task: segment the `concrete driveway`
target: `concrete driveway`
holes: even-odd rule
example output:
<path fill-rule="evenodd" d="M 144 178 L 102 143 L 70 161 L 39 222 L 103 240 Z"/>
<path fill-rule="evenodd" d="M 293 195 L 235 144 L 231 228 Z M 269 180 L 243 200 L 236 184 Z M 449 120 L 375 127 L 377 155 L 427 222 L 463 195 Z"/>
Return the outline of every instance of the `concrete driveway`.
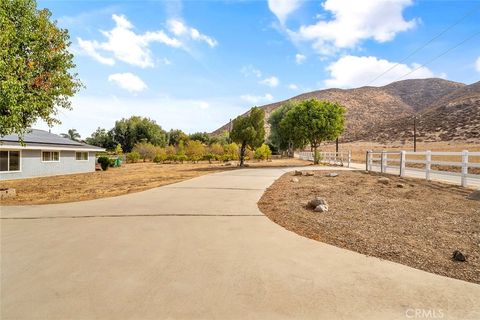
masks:
<path fill-rule="evenodd" d="M 263 216 L 256 205 L 265 188 L 286 171 L 279 169 L 245 169 L 204 176 L 187 181 L 143 192 L 112 198 L 66 204 L 16 207 L 1 207 L 1 319 L 305 319 L 416 319 L 427 316 L 445 319 L 480 319 L 480 286 L 436 275 L 338 248 L 301 237 L 282 228 Z"/>

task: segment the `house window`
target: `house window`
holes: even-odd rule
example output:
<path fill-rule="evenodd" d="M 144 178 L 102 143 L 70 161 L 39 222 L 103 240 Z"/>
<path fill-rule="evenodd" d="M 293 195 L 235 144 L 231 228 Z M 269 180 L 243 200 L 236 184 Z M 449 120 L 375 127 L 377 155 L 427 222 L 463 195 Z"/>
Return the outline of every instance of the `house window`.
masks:
<path fill-rule="evenodd" d="M 59 152 L 57 151 L 42 151 L 42 161 L 45 162 L 59 162 Z"/>
<path fill-rule="evenodd" d="M 76 152 L 76 160 L 79 160 L 84 161 L 88 160 L 88 152 Z"/>
<path fill-rule="evenodd" d="M 16 171 L 20 171 L 20 151 L 0 151 L 0 172 Z"/>

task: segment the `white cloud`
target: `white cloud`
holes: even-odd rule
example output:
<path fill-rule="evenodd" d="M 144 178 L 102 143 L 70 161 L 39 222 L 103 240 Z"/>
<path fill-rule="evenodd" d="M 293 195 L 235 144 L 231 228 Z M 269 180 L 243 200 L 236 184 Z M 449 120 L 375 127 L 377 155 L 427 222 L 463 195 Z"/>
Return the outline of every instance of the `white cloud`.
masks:
<path fill-rule="evenodd" d="M 113 14 L 112 18 L 115 22 L 115 27 L 109 31 L 100 31 L 108 39 L 104 42 L 98 42 L 94 40 L 84 40 L 78 37 L 78 43 L 85 53 L 91 56 L 99 62 L 112 65 L 114 62 L 113 58 L 104 58 L 98 51 L 111 54 L 116 59 L 132 65 L 144 68 L 154 66 L 152 54 L 149 48 L 150 43 L 155 42 L 163 43 L 168 46 L 179 48 L 183 45 L 178 39 L 170 37 L 162 30 L 138 34 L 133 31 L 134 26 L 125 16 Z"/>
<path fill-rule="evenodd" d="M 364 86 L 376 77 L 396 64 L 384 59 L 379 59 L 373 56 L 353 56 L 349 55 L 341 58 L 335 62 L 331 63 L 326 69 L 330 74 L 330 78 L 324 81 L 326 87 L 348 88 Z M 388 72 L 370 85 L 377 86 L 385 85 L 394 81 L 407 79 L 420 78 L 428 78 L 436 76 L 432 71 L 425 67 L 420 68 L 404 78 L 398 79 L 401 77 L 419 67 L 418 64 L 407 65 L 405 64 L 400 64 Z M 447 77 L 443 74 L 437 76 L 442 77 Z"/>
<path fill-rule="evenodd" d="M 288 16 L 293 12 L 300 6 L 301 2 L 300 0 L 268 0 L 268 6 L 270 10 L 274 13 L 279 20 L 281 24 L 284 24 Z"/>
<path fill-rule="evenodd" d="M 476 69 L 479 73 L 480 71 L 480 57 L 478 57 L 478 59 L 476 61 Z"/>
<path fill-rule="evenodd" d="M 196 29 L 188 26 L 183 22 L 179 20 L 175 19 L 171 19 L 166 22 L 170 31 L 175 35 L 179 37 L 183 37 L 192 39 L 198 41 L 202 41 L 206 43 L 211 47 L 215 47 L 218 43 L 215 39 L 201 33 Z"/>
<path fill-rule="evenodd" d="M 273 76 L 266 78 L 260 81 L 259 83 L 265 85 L 269 86 L 270 87 L 277 87 L 279 83 L 279 79 L 277 77 Z"/>
<path fill-rule="evenodd" d="M 288 87 L 289 89 L 294 90 L 299 90 L 299 87 L 297 85 L 292 83 L 293 84 L 289 84 Z"/>
<path fill-rule="evenodd" d="M 273 97 L 272 95 L 267 93 L 263 96 L 259 96 L 248 94 L 243 95 L 242 94 L 241 99 L 248 102 L 252 104 L 256 104 L 269 102 L 273 101 Z"/>
<path fill-rule="evenodd" d="M 377 0 L 365 0 L 361 1 L 341 0 L 326 0 L 322 5 L 325 11 L 328 11 L 332 17 L 330 20 L 320 18 L 318 22 L 314 24 L 301 26 L 297 32 L 293 31 L 288 31 L 294 41 L 311 41 L 314 49 L 321 54 L 331 54 L 335 52 L 339 49 L 348 48 L 353 48 L 359 45 L 361 41 L 372 39 L 378 42 L 384 42 L 392 40 L 397 33 L 405 31 L 415 27 L 416 20 L 406 21 L 402 14 L 404 9 L 412 4 L 413 0 L 397 0 L 393 1 Z"/>
<path fill-rule="evenodd" d="M 241 73 L 246 77 L 254 76 L 258 78 L 259 78 L 262 76 L 262 72 L 251 65 L 247 65 L 249 66 L 243 66 L 241 70 Z"/>
<path fill-rule="evenodd" d="M 140 92 L 146 89 L 147 85 L 137 76 L 131 73 L 114 73 L 116 74 L 111 74 L 108 78 L 108 82 L 113 82 L 119 86 L 121 88 L 133 93 Z"/>
<path fill-rule="evenodd" d="M 296 54 L 295 59 L 295 60 L 297 64 L 301 64 L 306 60 L 306 56 L 302 54 Z"/>

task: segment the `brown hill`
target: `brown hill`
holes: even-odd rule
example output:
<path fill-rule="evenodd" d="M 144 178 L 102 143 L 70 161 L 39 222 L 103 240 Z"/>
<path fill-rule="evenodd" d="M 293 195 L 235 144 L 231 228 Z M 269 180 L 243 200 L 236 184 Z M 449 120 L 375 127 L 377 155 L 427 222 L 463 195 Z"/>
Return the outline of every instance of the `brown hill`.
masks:
<path fill-rule="evenodd" d="M 437 101 L 452 95 L 458 90 L 464 88 L 465 84 L 434 78 L 432 79 L 418 79 L 395 82 L 383 87 L 364 87 L 352 89 L 332 89 L 320 90 L 302 94 L 286 100 L 262 106 L 266 113 L 267 119 L 271 112 L 288 100 L 299 100 L 313 98 L 338 102 L 346 107 L 346 130 L 341 139 L 347 141 L 369 138 L 367 133 L 371 131 L 373 127 L 377 127 L 391 123 L 399 119 L 406 119 L 416 113 L 427 109 Z M 211 133 L 218 134 L 229 129 L 229 123 Z"/>
<path fill-rule="evenodd" d="M 464 86 L 441 98 L 423 111 L 416 114 L 417 118 L 417 133 L 418 141 L 463 141 L 471 143 L 480 143 L 480 81 L 471 85 Z M 391 122 L 376 126 L 369 131 L 365 131 L 357 137 L 362 140 L 382 142 L 386 142 L 397 141 L 401 142 L 411 138 L 413 133 L 413 116 L 407 116 L 395 120 Z"/>

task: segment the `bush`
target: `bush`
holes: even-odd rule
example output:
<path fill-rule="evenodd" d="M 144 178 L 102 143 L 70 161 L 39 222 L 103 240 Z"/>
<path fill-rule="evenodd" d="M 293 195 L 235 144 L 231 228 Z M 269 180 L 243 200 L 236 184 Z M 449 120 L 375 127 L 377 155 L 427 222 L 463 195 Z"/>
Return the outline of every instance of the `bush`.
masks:
<path fill-rule="evenodd" d="M 126 157 L 127 162 L 136 163 L 140 158 L 140 154 L 136 151 L 134 151 L 127 154 Z"/>
<path fill-rule="evenodd" d="M 162 148 L 158 147 L 156 149 L 156 154 L 153 160 L 156 163 L 163 163 L 166 159 L 167 161 L 167 153 L 165 149 L 166 148 Z"/>
<path fill-rule="evenodd" d="M 270 149 L 267 144 L 262 144 L 260 147 L 255 150 L 254 154 L 254 158 L 260 160 L 267 160 L 271 158 L 271 155 L 272 153 Z"/>
<path fill-rule="evenodd" d="M 156 148 L 153 144 L 149 143 L 141 142 L 134 145 L 133 151 L 137 152 L 138 153 L 140 157 L 145 162 L 147 159 L 152 161 L 156 154 Z"/>
<path fill-rule="evenodd" d="M 214 160 L 217 159 L 217 156 L 214 154 L 210 152 L 206 154 L 203 157 L 203 159 L 209 161 L 209 163 L 211 163 L 213 159 Z"/>
<path fill-rule="evenodd" d="M 224 153 L 222 157 L 223 160 L 225 161 L 238 160 L 239 158 L 239 148 L 237 144 L 236 143 L 232 143 L 224 146 Z"/>
<path fill-rule="evenodd" d="M 194 162 L 197 162 L 202 159 L 205 153 L 205 147 L 200 141 L 192 140 L 187 143 L 185 154 L 188 158 L 189 159 Z"/>
<path fill-rule="evenodd" d="M 106 171 L 110 165 L 110 159 L 108 157 L 102 156 L 103 157 L 99 157 L 98 160 L 97 160 L 101 167 L 103 171 Z"/>

